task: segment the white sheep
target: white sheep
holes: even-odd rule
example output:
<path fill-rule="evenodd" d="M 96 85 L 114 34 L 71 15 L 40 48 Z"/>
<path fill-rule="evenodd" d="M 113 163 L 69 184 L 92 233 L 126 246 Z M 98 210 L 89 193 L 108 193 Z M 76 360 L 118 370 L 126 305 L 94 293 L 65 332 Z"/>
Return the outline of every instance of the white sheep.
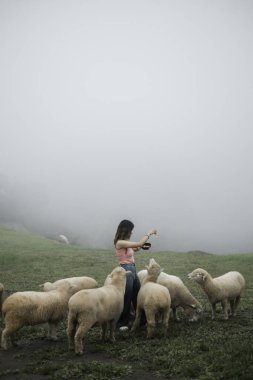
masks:
<path fill-rule="evenodd" d="M 58 238 L 58 242 L 60 242 L 66 244 L 70 244 L 68 238 L 64 235 L 59 235 Z"/>
<path fill-rule="evenodd" d="M 76 354 L 83 354 L 83 339 L 92 326 L 99 324 L 102 328 L 102 339 L 105 340 L 107 329 L 107 324 L 109 325 L 110 333 L 110 340 L 115 342 L 115 334 L 116 324 L 122 312 L 124 303 L 124 297 L 126 281 L 126 276 L 131 274 L 131 271 L 126 271 L 121 267 L 116 267 L 111 273 L 107 284 L 101 287 L 94 289 L 81 290 L 70 298 L 69 303 L 68 323 L 67 332 L 70 350 L 74 349 Z"/>
<path fill-rule="evenodd" d="M 94 278 L 86 276 L 81 276 L 83 277 L 75 277 L 60 279 L 52 283 L 53 282 L 46 282 L 38 286 L 41 287 L 43 291 L 48 291 L 57 289 L 59 285 L 60 285 L 65 282 L 74 287 L 75 287 L 76 291 L 82 290 L 83 289 L 87 289 L 99 287 L 97 282 Z"/>
<path fill-rule="evenodd" d="M 7 350 L 14 342 L 14 333 L 24 326 L 41 324 L 48 322 L 48 329 L 49 337 L 55 340 L 57 339 L 56 334 L 56 328 L 59 323 L 67 314 L 68 301 L 75 291 L 76 290 L 67 283 L 64 283 L 59 286 L 57 290 L 53 290 L 48 292 L 43 292 L 27 291 L 12 293 L 4 302 L 2 308 L 2 312 L 4 319 L 5 327 L 2 333 L 1 343 L 1 347 Z"/>
<path fill-rule="evenodd" d="M 210 303 L 212 307 L 212 318 L 215 319 L 216 317 L 216 303 L 221 302 L 223 310 L 223 315 L 225 320 L 229 319 L 228 318 L 228 300 L 230 303 L 232 317 L 236 314 L 236 310 L 240 300 L 242 292 L 245 287 L 245 280 L 241 273 L 234 271 L 229 272 L 223 275 L 216 278 L 212 278 L 210 274 L 205 270 L 201 268 L 197 268 L 192 272 L 188 274 L 188 278 L 195 281 L 200 285 L 207 296 Z"/>
<path fill-rule="evenodd" d="M 161 315 L 164 332 L 165 336 L 168 328 L 170 310 L 171 304 L 171 299 L 169 291 L 166 287 L 157 283 L 157 279 L 161 272 L 161 268 L 159 264 L 152 258 L 151 258 L 149 262 L 149 266 L 147 268 L 147 274 L 143 280 L 137 298 L 137 303 L 136 314 L 135 319 L 133 323 L 132 330 L 133 332 L 140 324 L 141 314 L 144 310 L 146 316 L 147 322 L 147 338 L 151 338 L 154 332 L 156 324 L 156 317 Z"/>
<path fill-rule="evenodd" d="M 3 299 L 4 301 L 4 286 L 1 282 L 0 285 L 0 312 L 1 314 Z"/>
<path fill-rule="evenodd" d="M 191 293 L 180 278 L 176 276 L 168 274 L 164 272 L 161 272 L 157 279 L 157 283 L 167 287 L 170 293 L 171 301 L 171 307 L 173 314 L 173 319 L 177 321 L 180 319 L 177 316 L 177 308 L 182 306 L 190 322 L 197 321 L 201 317 L 202 313 L 202 306 Z M 138 276 L 142 284 L 143 279 L 147 276 L 147 270 L 145 269 L 138 272 Z"/>

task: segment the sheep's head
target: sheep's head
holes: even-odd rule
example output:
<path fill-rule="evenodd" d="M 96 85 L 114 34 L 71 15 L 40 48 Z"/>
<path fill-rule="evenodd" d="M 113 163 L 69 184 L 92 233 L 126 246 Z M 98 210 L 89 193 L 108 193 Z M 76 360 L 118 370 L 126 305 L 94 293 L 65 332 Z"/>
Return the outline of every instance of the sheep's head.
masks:
<path fill-rule="evenodd" d="M 113 269 L 113 270 L 107 278 L 106 280 L 108 284 L 109 283 L 113 280 L 116 279 L 120 279 L 125 278 L 126 280 L 126 276 L 127 276 L 133 273 L 131 271 L 127 271 L 123 268 L 119 266 Z"/>
<path fill-rule="evenodd" d="M 205 270 L 201 268 L 197 268 L 192 272 L 188 274 L 188 278 L 195 281 L 196 282 L 200 284 L 203 284 L 205 281 L 208 275 L 208 274 Z"/>
<path fill-rule="evenodd" d="M 78 291 L 80 290 L 77 286 L 71 285 L 71 283 L 67 281 L 64 281 L 56 285 L 52 284 L 52 286 L 53 287 L 44 289 L 45 292 L 59 292 L 63 294 L 68 294 L 66 295 L 70 296 L 74 294 Z"/>
<path fill-rule="evenodd" d="M 148 264 L 147 269 L 149 275 L 156 276 L 158 277 L 162 270 L 159 264 L 152 258 L 151 258 L 149 262 L 149 266 Z"/>
<path fill-rule="evenodd" d="M 113 277 L 114 276 L 119 274 L 119 275 L 124 273 L 125 271 L 125 269 L 120 266 L 117 266 L 117 267 L 113 269 L 109 276 Z"/>
<path fill-rule="evenodd" d="M 189 322 L 196 322 L 203 317 L 203 310 L 201 306 L 196 304 L 190 304 L 192 305 L 187 305 L 185 308 L 185 312 L 187 316 Z"/>
<path fill-rule="evenodd" d="M 47 291 L 54 290 L 55 288 L 55 286 L 50 282 L 45 282 L 44 284 L 40 284 L 39 287 L 40 287 L 42 291 Z"/>

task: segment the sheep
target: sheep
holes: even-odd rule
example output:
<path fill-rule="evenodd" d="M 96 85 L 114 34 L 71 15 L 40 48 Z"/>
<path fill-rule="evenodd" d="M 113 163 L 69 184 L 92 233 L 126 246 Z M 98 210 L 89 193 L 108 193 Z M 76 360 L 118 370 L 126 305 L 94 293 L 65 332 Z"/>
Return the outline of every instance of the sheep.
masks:
<path fill-rule="evenodd" d="M 76 354 L 83 354 L 84 350 L 83 345 L 83 339 L 92 326 L 99 324 L 102 329 L 102 340 L 106 339 L 107 325 L 109 325 L 110 334 L 109 338 L 111 342 L 115 342 L 115 334 L 116 324 L 122 312 L 124 303 L 124 297 L 126 281 L 126 276 L 131 275 L 131 271 L 126 271 L 121 266 L 114 268 L 110 275 L 110 279 L 106 280 L 107 284 L 95 289 L 89 289 L 81 290 L 71 297 L 68 304 L 69 308 L 67 332 L 70 350 L 74 349 Z"/>
<path fill-rule="evenodd" d="M 84 289 L 96 288 L 98 285 L 97 281 L 91 277 L 85 276 L 81 276 L 83 277 L 74 277 L 61 279 L 54 282 L 46 282 L 38 286 L 44 291 L 48 291 L 57 289 L 58 286 L 63 283 L 66 282 L 70 285 L 74 287 L 75 287 L 76 291 L 78 291 Z"/>
<path fill-rule="evenodd" d="M 1 314 L 3 299 L 4 301 L 4 286 L 1 282 L 0 285 L 0 312 Z"/>
<path fill-rule="evenodd" d="M 6 350 L 14 344 L 14 333 L 24 326 L 41 324 L 48 322 L 48 332 L 50 339 L 57 340 L 56 329 L 58 324 L 67 314 L 68 299 L 74 294 L 75 289 L 67 283 L 64 283 L 59 286 L 57 290 L 53 290 L 46 292 L 26 291 L 13 293 L 3 302 L 2 311 L 5 327 L 2 333 L 1 342 L 1 347 Z"/>
<path fill-rule="evenodd" d="M 147 268 L 147 276 L 143 280 L 137 298 L 137 304 L 135 320 L 134 320 L 131 331 L 135 331 L 140 324 L 141 314 L 144 309 L 146 315 L 147 321 L 147 338 L 152 338 L 153 336 L 156 324 L 156 315 L 161 314 L 164 333 L 166 335 L 168 327 L 170 311 L 171 303 L 171 299 L 169 291 L 166 287 L 160 284 L 156 283 L 157 279 L 161 272 L 161 268 L 159 264 L 152 258 L 151 258 L 149 262 L 149 266 Z"/>
<path fill-rule="evenodd" d="M 68 238 L 64 235 L 59 235 L 58 238 L 58 242 L 63 243 L 68 245 L 69 243 L 70 245 Z"/>
<path fill-rule="evenodd" d="M 212 319 L 216 319 L 216 303 L 221 302 L 223 311 L 224 320 L 228 320 L 228 312 L 227 308 L 228 300 L 230 303 L 231 311 L 231 315 L 234 316 L 236 315 L 236 310 L 240 300 L 242 292 L 245 287 L 245 280 L 241 273 L 234 271 L 229 272 L 222 275 L 216 278 L 212 278 L 210 274 L 205 270 L 201 268 L 197 268 L 192 272 L 188 274 L 188 278 L 195 281 L 200 285 L 207 296 L 210 303 L 212 307 Z"/>
<path fill-rule="evenodd" d="M 167 287 L 170 293 L 171 301 L 171 307 L 173 315 L 173 319 L 176 321 L 179 321 L 179 318 L 177 316 L 177 308 L 182 307 L 187 315 L 189 322 L 197 321 L 202 315 L 202 306 L 190 292 L 183 282 L 179 277 L 165 273 L 166 272 L 161 272 L 157 279 L 157 283 Z M 143 279 L 147 276 L 147 270 L 144 269 L 138 272 L 138 276 L 142 284 Z"/>

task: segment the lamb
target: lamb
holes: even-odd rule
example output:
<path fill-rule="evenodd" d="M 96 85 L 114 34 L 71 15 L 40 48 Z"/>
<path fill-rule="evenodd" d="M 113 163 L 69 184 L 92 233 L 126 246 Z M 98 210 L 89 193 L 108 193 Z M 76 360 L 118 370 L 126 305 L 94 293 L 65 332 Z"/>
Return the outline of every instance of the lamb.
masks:
<path fill-rule="evenodd" d="M 84 289 L 96 288 L 98 285 L 97 281 L 91 277 L 85 276 L 81 276 L 83 277 L 74 277 L 61 279 L 54 282 L 46 282 L 38 286 L 44 291 L 48 291 L 57 289 L 59 285 L 65 282 L 74 287 L 75 287 L 76 291 L 78 291 Z"/>
<path fill-rule="evenodd" d="M 70 244 L 68 238 L 64 235 L 59 235 L 58 238 L 58 242 L 66 244 Z"/>
<path fill-rule="evenodd" d="M 81 290 L 71 297 L 68 304 L 69 305 L 68 322 L 67 332 L 70 350 L 74 349 L 76 354 L 83 354 L 83 339 L 92 326 L 99 324 L 102 328 L 102 339 L 105 341 L 107 329 L 107 325 L 109 325 L 110 335 L 110 339 L 113 343 L 115 340 L 115 331 L 117 322 L 123 309 L 126 280 L 126 276 L 131 274 L 131 271 L 126 271 L 121 267 L 117 267 L 110 273 L 110 282 L 107 278 L 107 284 L 95 289 L 89 289 Z"/>
<path fill-rule="evenodd" d="M 228 300 L 230 303 L 231 311 L 231 315 L 234 316 L 236 315 L 236 310 L 240 301 L 241 295 L 245 287 L 245 280 L 241 273 L 234 271 L 228 272 L 223 275 L 216 278 L 212 278 L 210 274 L 205 270 L 201 268 L 197 268 L 192 272 L 188 274 L 188 278 L 195 281 L 200 285 L 207 296 L 210 303 L 212 307 L 212 319 L 216 319 L 216 303 L 221 302 L 223 310 L 223 314 L 224 320 L 228 320 Z"/>
<path fill-rule="evenodd" d="M 152 338 L 153 336 L 156 324 L 156 316 L 161 314 L 164 333 L 166 335 L 168 327 L 170 311 L 171 303 L 171 299 L 169 291 L 166 287 L 156 282 L 161 272 L 161 268 L 159 264 L 152 258 L 151 258 L 149 262 L 149 266 L 147 268 L 147 276 L 143 280 L 137 298 L 137 303 L 136 314 L 134 322 L 133 321 L 132 331 L 135 331 L 140 324 L 141 314 L 144 309 L 146 315 L 147 321 L 147 338 Z"/>
<path fill-rule="evenodd" d="M 165 273 L 166 272 L 161 272 L 157 279 L 157 283 L 167 287 L 170 293 L 171 301 L 171 307 L 173 314 L 173 319 L 176 321 L 180 320 L 177 316 L 177 308 L 181 306 L 184 310 L 190 322 L 197 321 L 202 315 L 202 306 L 190 292 L 183 282 L 179 277 Z M 138 272 L 138 276 L 142 284 L 143 279 L 147 276 L 147 270 L 144 269 Z"/>
<path fill-rule="evenodd" d="M 26 291 L 13 293 L 3 302 L 2 311 L 5 327 L 2 333 L 1 342 L 1 347 L 6 350 L 14 344 L 14 333 L 24 326 L 41 324 L 48 322 L 48 328 L 49 337 L 55 340 L 57 339 L 56 334 L 57 325 L 67 314 L 68 299 L 74 294 L 75 289 L 67 283 L 59 285 L 58 289 L 45 292 Z"/>
<path fill-rule="evenodd" d="M 1 282 L 0 285 L 0 312 L 1 314 L 3 300 L 4 298 L 4 286 Z"/>

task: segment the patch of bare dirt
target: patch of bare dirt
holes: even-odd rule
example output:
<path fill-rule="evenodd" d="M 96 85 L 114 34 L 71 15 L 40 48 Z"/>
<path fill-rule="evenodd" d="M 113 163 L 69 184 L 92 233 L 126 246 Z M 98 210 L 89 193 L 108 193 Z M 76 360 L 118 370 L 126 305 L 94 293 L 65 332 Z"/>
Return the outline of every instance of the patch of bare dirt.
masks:
<path fill-rule="evenodd" d="M 121 366 L 125 364 L 121 362 L 116 357 L 115 360 L 106 357 L 96 349 L 94 345 L 87 345 L 85 354 L 82 356 L 78 356 L 73 353 L 67 353 L 67 342 L 57 341 L 58 342 L 53 342 L 47 339 L 36 339 L 31 341 L 27 340 L 18 341 L 16 346 L 8 350 L 4 350 L 0 347 L 0 380 L 51 380 L 54 374 L 46 375 L 33 373 L 35 364 L 34 357 L 36 357 L 36 352 L 41 353 L 44 349 L 45 351 L 50 347 L 55 346 L 55 351 L 66 349 L 66 358 L 77 364 L 84 360 L 87 363 L 94 361 Z M 151 373 L 131 364 L 133 371 L 132 375 L 127 375 L 121 378 L 127 380 L 154 380 L 156 377 Z M 56 368 L 58 364 L 60 368 L 63 364 L 63 359 L 55 357 L 51 359 Z M 165 377 L 159 377 L 158 380 L 165 380 Z M 26 370 L 30 367 L 31 371 Z M 31 359 L 31 352 L 33 357 Z M 32 363 L 34 364 L 32 369 Z"/>

